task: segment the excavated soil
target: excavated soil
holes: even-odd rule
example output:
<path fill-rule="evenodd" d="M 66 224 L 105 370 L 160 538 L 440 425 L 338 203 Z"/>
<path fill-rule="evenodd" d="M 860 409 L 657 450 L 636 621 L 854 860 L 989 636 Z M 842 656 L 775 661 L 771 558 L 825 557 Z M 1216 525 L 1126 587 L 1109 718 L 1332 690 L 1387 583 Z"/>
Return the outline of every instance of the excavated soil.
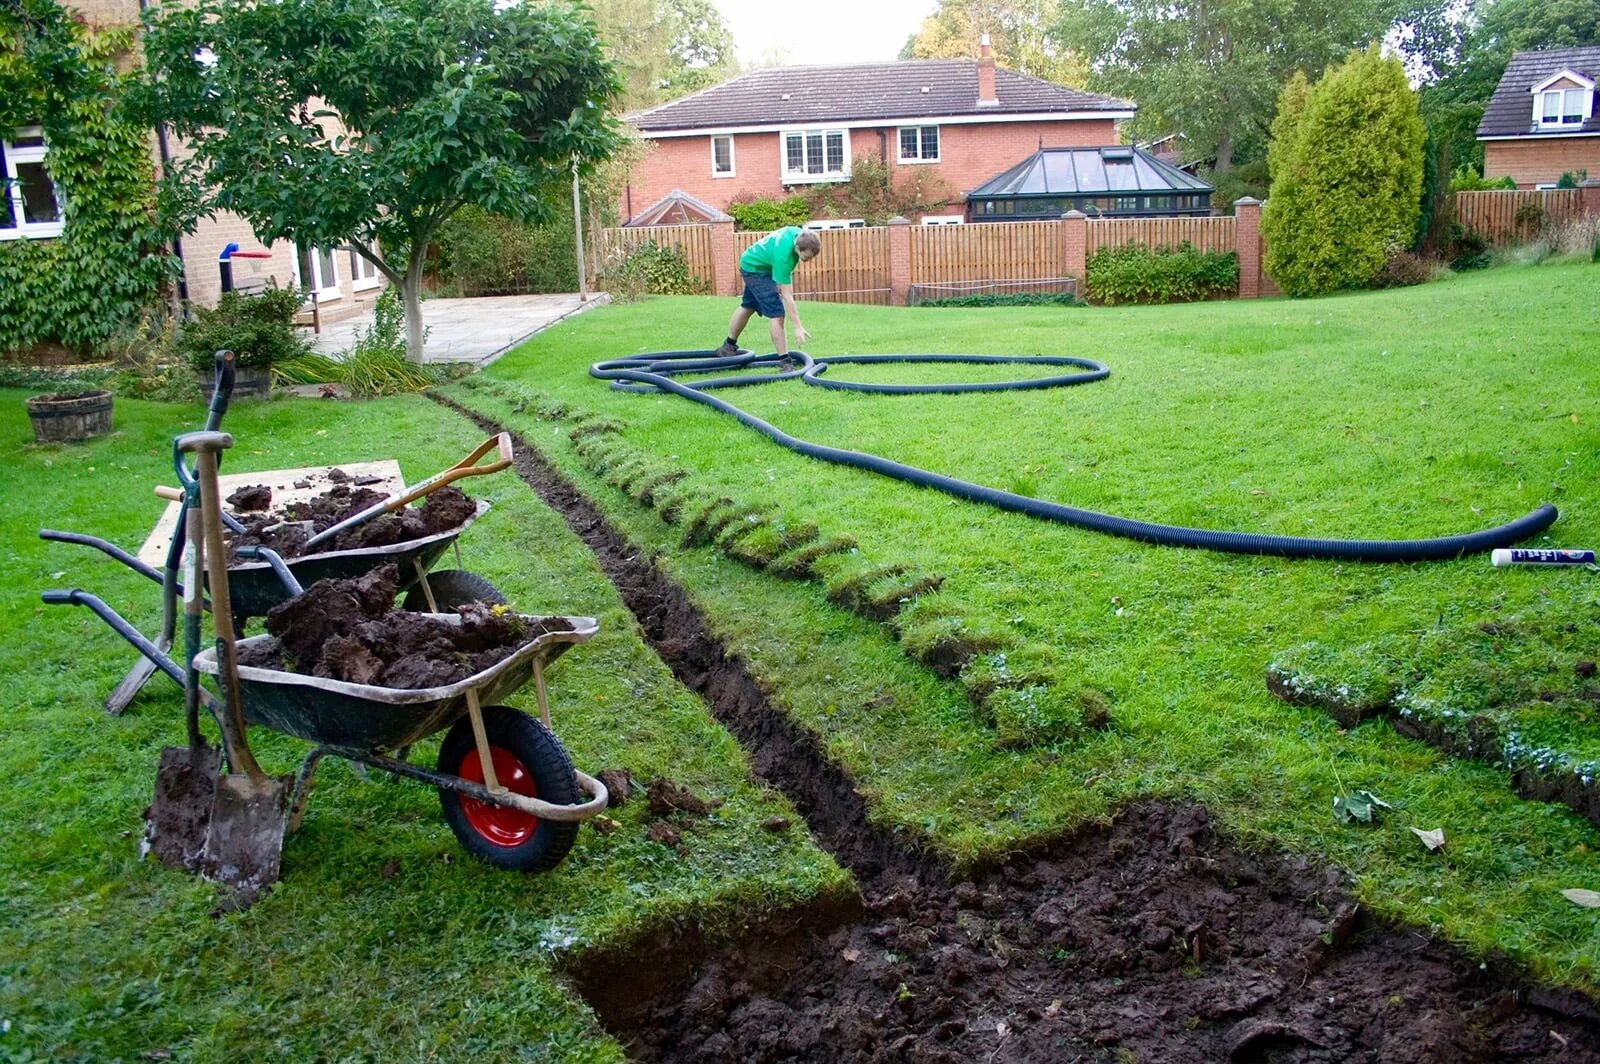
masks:
<path fill-rule="evenodd" d="M 229 537 L 230 553 L 242 546 L 263 545 L 290 559 L 306 553 L 306 539 L 383 501 L 387 496 L 345 476 L 331 488 L 308 501 L 291 503 L 277 511 L 271 511 L 271 489 L 261 484 L 239 489 L 227 498 L 247 532 Z M 396 513 L 381 515 L 313 547 L 314 552 L 360 549 L 401 543 L 457 529 L 476 513 L 476 502 L 456 487 L 445 486 L 428 495 L 420 507 L 407 507 Z"/>
<path fill-rule="evenodd" d="M 628 544 L 595 508 L 523 439 L 516 439 L 518 472 L 592 548 L 662 658 L 744 744 L 755 772 L 795 802 L 817 842 L 856 875 L 861 899 L 826 898 L 765 918 L 732 941 L 711 941 L 698 926 L 678 927 L 575 958 L 568 973 L 607 1027 L 640 1059 L 712 1061 L 1067 1061 L 1600 1060 L 1600 1011 L 1584 996 L 1527 985 L 1498 957 L 1479 962 L 1421 932 L 1369 921 L 1333 870 L 1245 852 L 1217 834 L 1203 808 L 1181 804 L 1135 804 L 1112 821 L 959 880 L 904 840 L 871 824 L 850 778 L 823 754 L 819 743 L 773 707 L 741 661 L 728 655 L 684 592 Z M 447 402 L 491 432 L 501 427 Z"/>
<path fill-rule="evenodd" d="M 512 612 L 476 602 L 456 608 L 462 623 L 454 624 L 393 607 L 398 574 L 391 564 L 357 579 L 317 581 L 301 595 L 271 609 L 265 621 L 270 638 L 240 649 L 240 664 L 263 668 L 285 669 L 309 675 L 397 689 L 417 689 L 448 685 L 492 667 L 541 634 L 571 628 L 560 618 L 530 620 Z"/>

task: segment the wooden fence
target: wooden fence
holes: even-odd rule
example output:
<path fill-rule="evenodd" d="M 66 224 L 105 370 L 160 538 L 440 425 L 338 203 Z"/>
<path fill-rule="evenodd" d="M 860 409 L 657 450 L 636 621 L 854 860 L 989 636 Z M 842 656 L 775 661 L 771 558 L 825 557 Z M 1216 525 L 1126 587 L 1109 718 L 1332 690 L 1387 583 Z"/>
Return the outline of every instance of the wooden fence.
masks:
<path fill-rule="evenodd" d="M 1577 189 L 1550 190 L 1490 190 L 1456 193 L 1456 220 L 1464 226 L 1478 232 L 1495 245 L 1513 244 L 1530 240 L 1545 223 L 1562 223 L 1581 214 L 1581 192 Z"/>
<path fill-rule="evenodd" d="M 647 242 L 681 249 L 692 274 L 709 284 L 714 276 L 712 244 L 712 226 L 708 224 L 694 225 L 673 225 L 602 229 L 594 247 L 588 249 L 590 279 L 592 284 L 605 265 L 615 257 L 623 256 L 634 247 Z"/>
<path fill-rule="evenodd" d="M 889 230 L 886 226 L 820 231 L 821 251 L 817 259 L 794 273 L 794 291 L 797 298 L 845 303 L 886 305 L 890 303 L 889 251 Z M 768 233 L 746 231 L 735 233 L 735 247 L 739 255 Z"/>
<path fill-rule="evenodd" d="M 1088 224 L 1087 254 L 1092 255 L 1100 248 L 1136 244 L 1151 247 L 1171 246 L 1176 247 L 1185 242 L 1202 251 L 1235 251 L 1237 238 L 1235 219 L 1231 216 L 1188 216 L 1162 218 L 1091 219 Z"/>
<path fill-rule="evenodd" d="M 1058 279 L 1066 276 L 1065 250 L 1058 221 L 948 226 L 917 226 L 910 231 L 910 267 L 912 284 L 927 285 Z"/>

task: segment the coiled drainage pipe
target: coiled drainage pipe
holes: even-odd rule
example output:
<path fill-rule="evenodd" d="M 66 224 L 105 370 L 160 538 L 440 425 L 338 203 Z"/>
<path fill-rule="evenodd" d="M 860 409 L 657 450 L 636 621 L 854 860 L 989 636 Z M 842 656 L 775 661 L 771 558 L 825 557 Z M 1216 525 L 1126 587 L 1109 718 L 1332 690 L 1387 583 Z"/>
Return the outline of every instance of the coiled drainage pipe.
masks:
<path fill-rule="evenodd" d="M 803 353 L 718 357 L 710 351 L 664 351 L 595 363 L 589 372 L 618 390 L 673 393 L 725 413 L 784 447 L 808 457 L 861 469 L 1016 513 L 1158 545 L 1205 549 L 1226 553 L 1365 562 L 1408 562 L 1452 559 L 1518 543 L 1548 529 L 1559 515 L 1549 503 L 1507 524 L 1475 532 L 1422 539 L 1398 540 L 1346 540 L 1231 532 L 1168 525 L 1088 511 L 967 482 L 874 455 L 809 442 L 791 436 L 766 421 L 708 393 L 716 389 L 750 386 L 797 378 L 814 386 L 884 394 L 944 394 L 1060 387 L 1097 381 L 1110 375 L 1107 367 L 1095 361 L 1061 356 L 897 355 L 840 356 L 818 361 Z M 830 366 L 883 363 L 1023 364 L 1074 367 L 1077 372 L 1005 382 L 918 385 L 857 383 L 824 377 Z M 713 373 L 725 370 L 752 371 L 685 384 L 673 379 L 678 375 Z"/>

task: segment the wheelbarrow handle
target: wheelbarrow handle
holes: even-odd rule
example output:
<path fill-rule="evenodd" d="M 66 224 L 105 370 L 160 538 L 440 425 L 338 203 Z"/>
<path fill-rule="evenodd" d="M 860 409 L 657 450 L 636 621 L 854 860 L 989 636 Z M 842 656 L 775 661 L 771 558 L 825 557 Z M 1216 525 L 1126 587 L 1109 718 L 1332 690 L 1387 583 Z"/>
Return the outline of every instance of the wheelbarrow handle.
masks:
<path fill-rule="evenodd" d="M 181 686 L 185 681 L 184 671 L 171 658 L 129 623 L 99 597 L 79 589 L 54 589 L 41 592 L 41 602 L 50 605 L 81 605 L 89 609 L 156 666 Z"/>
<path fill-rule="evenodd" d="M 453 482 L 467 477 L 492 474 L 510 467 L 514 459 L 513 447 L 509 433 L 503 432 L 486 440 L 455 465 L 372 506 L 367 509 L 312 536 L 305 543 L 306 548 L 322 543 L 349 529 L 365 523 L 382 514 L 397 512 L 409 503 Z M 496 459 L 483 465 L 476 464 L 492 451 L 497 452 Z"/>

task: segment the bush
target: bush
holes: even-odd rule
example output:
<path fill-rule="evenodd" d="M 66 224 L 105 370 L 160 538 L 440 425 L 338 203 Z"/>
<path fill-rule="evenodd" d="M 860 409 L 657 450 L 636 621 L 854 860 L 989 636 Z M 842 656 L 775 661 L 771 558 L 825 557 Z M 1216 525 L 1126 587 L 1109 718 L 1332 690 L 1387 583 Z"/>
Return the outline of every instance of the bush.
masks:
<path fill-rule="evenodd" d="M 437 276 L 449 290 L 464 296 L 576 291 L 578 283 L 570 204 L 557 205 L 552 222 L 537 226 L 492 214 L 474 205 L 460 209 L 441 227 L 437 239 Z"/>
<path fill-rule="evenodd" d="M 1451 175 L 1450 186 L 1452 192 L 1499 190 L 1509 190 L 1517 188 L 1515 181 L 1510 175 L 1488 181 L 1472 166 L 1463 166 L 1454 170 Z"/>
<path fill-rule="evenodd" d="M 215 350 L 233 350 L 238 368 L 263 366 L 297 357 L 311 351 L 309 339 L 293 327 L 292 321 L 302 302 L 302 296 L 295 289 L 269 288 L 257 295 L 244 295 L 234 292 L 224 294 L 216 307 L 196 309 L 194 319 L 183 326 L 176 348 L 193 367 L 204 372 L 210 371 Z"/>
<path fill-rule="evenodd" d="M 1587 178 L 1587 170 L 1581 169 L 1577 171 L 1567 171 L 1563 172 L 1557 182 L 1555 187 L 1562 190 L 1578 188 Z"/>
<path fill-rule="evenodd" d="M 709 289 L 708 282 L 692 273 L 683 251 L 677 246 L 645 241 L 630 249 L 616 248 L 608 256 L 599 273 L 599 285 L 616 300 L 624 302 L 635 300 L 646 294 L 671 295 L 705 294 Z"/>
<path fill-rule="evenodd" d="M 1448 252 L 1450 259 L 1450 268 L 1458 272 L 1482 269 L 1492 264 L 1493 254 L 1486 239 L 1481 233 L 1457 222 L 1451 224 Z"/>
<path fill-rule="evenodd" d="M 1422 196 L 1424 131 L 1416 97 L 1398 60 L 1385 58 L 1379 46 L 1353 53 L 1313 86 L 1305 98 L 1304 109 L 1290 132 L 1291 142 L 1276 149 L 1272 189 L 1263 220 L 1268 272 L 1290 296 L 1312 295 L 1368 285 L 1395 252 L 1413 245 Z"/>
<path fill-rule="evenodd" d="M 984 293 L 955 297 L 946 297 L 923 300 L 915 305 L 923 307 L 971 308 L 984 307 L 1037 306 L 1081 306 L 1084 302 L 1071 292 L 1015 292 L 1011 293 Z"/>
<path fill-rule="evenodd" d="M 1201 251 L 1186 242 L 1176 248 L 1166 247 L 1150 248 L 1134 244 L 1098 249 L 1087 261 L 1087 284 L 1089 297 L 1103 304 L 1182 302 L 1209 298 L 1236 292 L 1238 287 L 1238 261 L 1236 252 Z"/>
<path fill-rule="evenodd" d="M 1406 251 L 1401 251 L 1392 256 L 1371 282 L 1371 287 L 1379 289 L 1413 286 L 1425 283 L 1432 279 L 1435 267 L 1434 262 L 1422 256 Z"/>
<path fill-rule="evenodd" d="M 274 381 L 285 384 L 333 383 L 341 385 L 354 398 L 366 398 L 419 392 L 439 382 L 438 370 L 408 361 L 403 307 L 397 290 L 390 286 L 381 292 L 374 306 L 373 324 L 366 329 L 357 331 L 353 345 L 342 359 L 333 359 L 311 352 L 274 365 Z"/>
<path fill-rule="evenodd" d="M 737 230 L 770 231 L 792 225 L 803 225 L 811 218 L 811 207 L 804 196 L 794 195 L 782 200 L 738 197 L 727 208 L 727 213 L 734 218 Z"/>

